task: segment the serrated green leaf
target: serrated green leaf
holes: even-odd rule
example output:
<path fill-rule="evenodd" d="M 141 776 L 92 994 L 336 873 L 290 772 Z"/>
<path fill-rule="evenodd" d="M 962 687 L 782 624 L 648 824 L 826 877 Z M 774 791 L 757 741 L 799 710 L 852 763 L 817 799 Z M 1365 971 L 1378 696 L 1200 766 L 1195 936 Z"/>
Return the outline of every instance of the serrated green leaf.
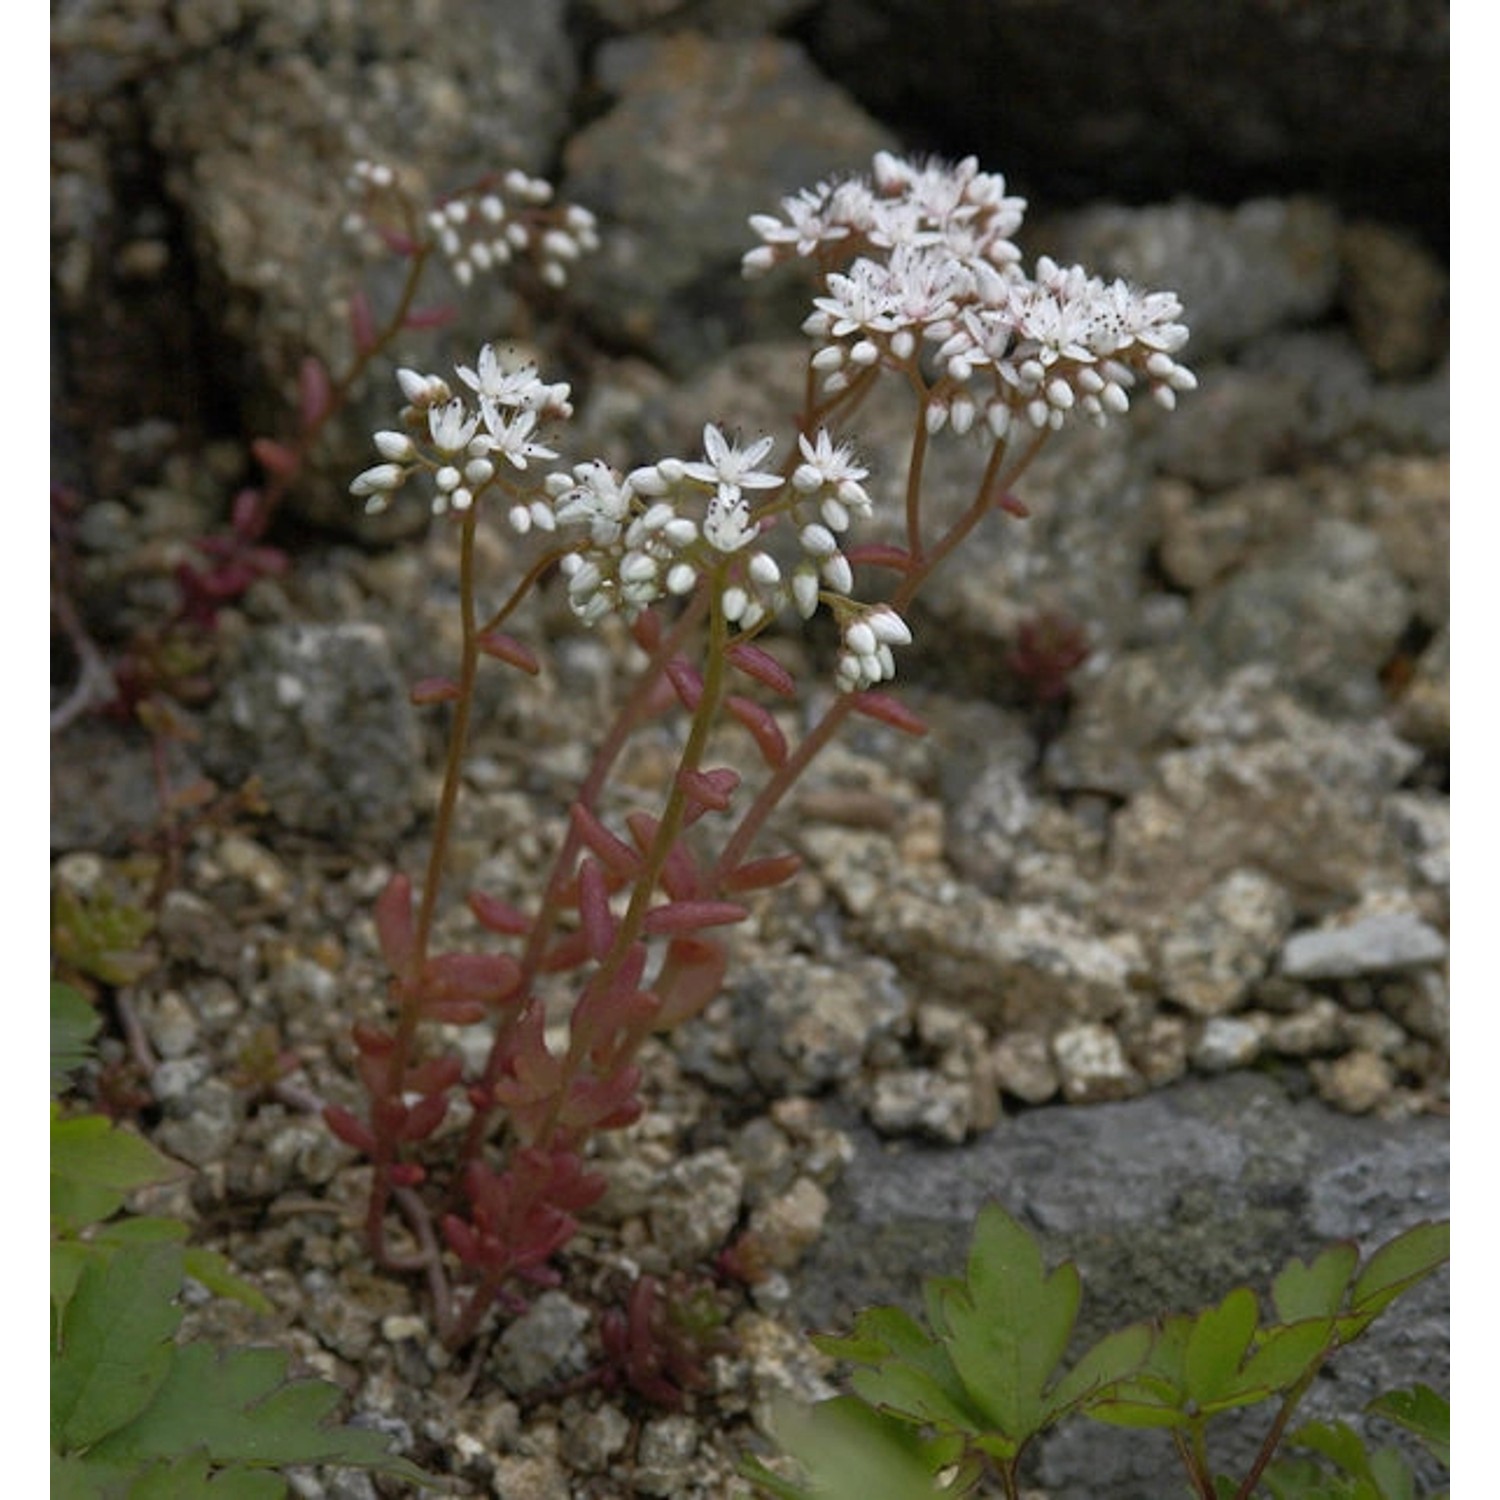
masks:
<path fill-rule="evenodd" d="M 81 1240 L 52 1241 L 50 1260 L 50 1294 L 55 1315 L 59 1322 L 63 1311 L 73 1295 L 84 1267 L 92 1260 L 100 1258 L 101 1252 Z"/>
<path fill-rule="evenodd" d="M 1386 1418 L 1411 1432 L 1446 1469 L 1450 1466 L 1450 1409 L 1448 1400 L 1426 1385 L 1420 1383 L 1410 1388 L 1389 1392 L 1375 1399 L 1365 1408 L 1369 1413 Z"/>
<path fill-rule="evenodd" d="M 1292 1259 L 1273 1280 L 1272 1301 L 1278 1317 L 1283 1324 L 1291 1324 L 1310 1319 L 1333 1316 L 1342 1310 L 1346 1293 L 1359 1263 L 1358 1247 L 1350 1241 L 1327 1246 L 1309 1265 L 1297 1258 Z"/>
<path fill-rule="evenodd" d="M 1202 1311 L 1194 1321 L 1184 1354 L 1183 1372 L 1187 1397 L 1201 1410 L 1207 1410 L 1235 1394 L 1237 1378 L 1257 1328 L 1259 1316 L 1257 1298 L 1247 1287 L 1233 1289 L 1219 1304 Z"/>
<path fill-rule="evenodd" d="M 1053 1422 L 1074 1410 L 1084 1410 L 1139 1371 L 1151 1348 L 1153 1331 L 1145 1324 L 1136 1324 L 1104 1336 L 1079 1358 L 1048 1394 L 1048 1421 Z"/>
<path fill-rule="evenodd" d="M 149 1405 L 167 1378 L 172 1362 L 172 1340 L 182 1315 L 173 1302 L 183 1283 L 182 1252 L 173 1245 L 126 1247 L 107 1258 L 84 1265 L 62 1317 L 60 1339 L 51 1368 L 51 1415 L 53 1448 L 61 1454 L 84 1451 L 136 1417 Z"/>
<path fill-rule="evenodd" d="M 158 1152 L 148 1141 L 96 1114 L 62 1119 L 54 1105 L 50 1142 L 50 1163 L 55 1195 L 59 1183 L 123 1194 L 145 1186 L 167 1182 L 188 1173 L 190 1169 Z"/>
<path fill-rule="evenodd" d="M 309 1464 L 343 1465 L 387 1473 L 419 1484 L 432 1482 L 418 1467 L 388 1451 L 388 1438 L 374 1431 L 333 1425 L 329 1420 L 343 1396 L 338 1387 L 320 1380 L 288 1380 L 286 1352 L 276 1349 L 237 1349 L 220 1352 L 200 1343 L 179 1347 L 169 1372 L 148 1405 L 134 1420 L 99 1443 L 94 1453 L 104 1461 L 146 1460 L 203 1452 L 214 1465 L 246 1464 L 257 1467 Z"/>
<path fill-rule="evenodd" d="M 1088 1405 L 1087 1416 L 1110 1424 L 1131 1427 L 1185 1427 L 1192 1420 L 1185 1388 L 1184 1364 L 1186 1348 L 1196 1320 L 1184 1315 L 1174 1314 L 1159 1320 L 1151 1331 L 1151 1345 L 1137 1373 L 1124 1379 L 1110 1392 Z"/>
<path fill-rule="evenodd" d="M 1288 1441 L 1295 1446 L 1308 1449 L 1331 1461 L 1347 1474 L 1372 1482 L 1367 1451 L 1358 1433 L 1343 1421 L 1325 1422 L 1315 1421 L 1304 1424 L 1291 1434 Z"/>
<path fill-rule="evenodd" d="M 101 1024 L 97 1011 L 85 996 L 73 987 L 55 981 L 51 983 L 50 1006 L 50 1087 L 54 1097 L 66 1088 L 70 1074 L 89 1061 L 93 1051 L 91 1043 Z"/>
<path fill-rule="evenodd" d="M 975 1230 L 964 1289 L 950 1288 L 941 1299 L 948 1330 L 946 1348 L 974 1404 L 986 1415 L 988 1428 L 1019 1448 L 1047 1424 L 1046 1392 L 1070 1341 L 1081 1297 L 1081 1283 L 1076 1267 L 1066 1263 L 1047 1274 L 1038 1244 L 1022 1225 L 994 1204 L 981 1211 Z"/>
<path fill-rule="evenodd" d="M 1382 1500 L 1416 1500 L 1416 1481 L 1412 1469 L 1403 1456 L 1394 1447 L 1384 1447 L 1370 1455 L 1370 1467 L 1372 1476 Z"/>
<path fill-rule="evenodd" d="M 854 1372 L 851 1383 L 865 1400 L 918 1422 L 930 1421 L 974 1431 L 984 1425 L 982 1414 L 974 1407 L 942 1344 L 900 1308 L 878 1307 L 859 1314 L 852 1335 L 842 1338 L 819 1336 L 813 1341 L 823 1352 L 868 1367 Z"/>
<path fill-rule="evenodd" d="M 1266 1470 L 1261 1482 L 1273 1500 L 1380 1500 L 1370 1484 L 1341 1473 L 1334 1473 L 1310 1460 L 1299 1458 L 1280 1458 Z"/>
<path fill-rule="evenodd" d="M 908 1425 L 850 1398 L 841 1397 L 809 1407 L 777 1406 L 773 1426 L 780 1444 L 807 1473 L 807 1487 L 791 1486 L 779 1492 L 787 1500 L 927 1500 L 966 1493 L 968 1488 L 940 1488 L 936 1476 L 958 1456 L 952 1443 L 933 1443 Z"/>
<path fill-rule="evenodd" d="M 214 1295 L 237 1302 L 254 1312 L 269 1313 L 274 1311 L 273 1304 L 258 1288 L 235 1272 L 226 1258 L 220 1253 L 199 1247 L 188 1247 L 185 1252 L 185 1268 L 188 1275 Z"/>
<path fill-rule="evenodd" d="M 1319 1317 L 1264 1330 L 1255 1351 L 1245 1363 L 1235 1383 L 1241 1393 L 1257 1391 L 1267 1394 L 1283 1394 L 1291 1390 L 1335 1344 L 1335 1320 L 1330 1317 Z"/>
<path fill-rule="evenodd" d="M 131 1215 L 98 1228 L 90 1237 L 92 1243 L 99 1246 L 113 1247 L 131 1244 L 164 1243 L 185 1244 L 189 1236 L 189 1228 L 183 1221 L 163 1216 Z"/>
<path fill-rule="evenodd" d="M 933 1340 L 917 1321 L 903 1310 L 895 1307 L 882 1306 L 864 1310 L 857 1315 L 853 1328 L 848 1335 L 814 1335 L 811 1341 L 817 1349 L 831 1357 L 852 1363 L 876 1366 L 893 1357 L 919 1359 L 932 1348 Z"/>
<path fill-rule="evenodd" d="M 1449 1258 L 1450 1226 L 1446 1223 L 1421 1223 L 1400 1234 L 1373 1253 L 1357 1277 L 1349 1297 L 1349 1311 L 1364 1322 L 1365 1326 L 1399 1296 L 1439 1269 Z"/>

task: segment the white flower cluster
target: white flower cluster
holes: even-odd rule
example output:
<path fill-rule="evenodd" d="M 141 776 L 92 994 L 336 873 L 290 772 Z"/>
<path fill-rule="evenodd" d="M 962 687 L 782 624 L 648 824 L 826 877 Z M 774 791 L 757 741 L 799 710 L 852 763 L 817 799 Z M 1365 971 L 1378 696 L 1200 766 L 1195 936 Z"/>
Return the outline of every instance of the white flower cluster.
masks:
<path fill-rule="evenodd" d="M 723 618 L 741 633 L 753 632 L 789 605 L 809 619 L 826 599 L 843 623 L 845 650 L 837 671 L 841 687 L 865 686 L 894 674 L 891 647 L 911 639 L 904 624 L 890 607 L 869 610 L 852 600 L 853 570 L 841 547 L 841 535 L 872 509 L 864 467 L 824 429 L 799 439 L 799 460 L 788 475 L 763 467 L 775 444 L 770 436 L 740 446 L 714 424 L 705 425 L 700 459 L 664 458 L 622 475 L 598 459 L 537 478 L 532 465 L 558 456 L 538 435 L 543 424 L 571 416 L 568 385 L 544 382 L 531 364 L 508 364 L 487 344 L 473 367 L 457 367 L 457 388 L 438 376 L 403 368 L 396 375 L 405 400 L 400 427 L 374 434 L 380 461 L 357 476 L 349 488 L 370 513 L 383 511 L 413 475 L 428 477 L 434 514 L 468 511 L 481 493 L 494 489 L 503 495 L 510 524 L 519 534 L 537 530 L 568 538 L 560 563 L 571 607 L 590 626 L 615 611 L 631 619 L 657 600 L 692 593 L 704 577 L 713 577 Z M 789 522 L 800 554 L 788 568 L 759 543 L 763 530 Z"/>
<path fill-rule="evenodd" d="M 803 327 L 818 345 L 812 360 L 830 394 L 843 389 L 862 371 L 879 364 L 926 374 L 928 427 L 965 433 L 979 425 L 999 439 L 1018 415 L 1037 429 L 1059 427 L 1072 412 L 1098 423 L 1128 410 L 1131 390 L 1142 382 L 1169 409 L 1179 393 L 1196 387 L 1194 374 L 1174 358 L 1189 338 L 1175 293 L 1143 293 L 1119 279 L 1109 282 L 1042 257 L 1033 279 L 1025 274 L 1012 236 L 1021 224 L 1025 201 L 1005 195 L 1004 178 L 980 172 L 972 157 L 955 165 L 917 164 L 884 153 L 877 155 L 872 179 L 831 182 L 783 201 L 783 218 L 758 214 L 749 221 L 764 242 L 744 258 L 746 274 L 759 274 L 785 258 L 810 258 L 822 272 L 822 288 Z"/>
<path fill-rule="evenodd" d="M 834 674 L 841 691 L 859 691 L 896 674 L 892 647 L 909 643 L 912 635 L 899 614 L 888 605 L 869 608 L 852 601 L 853 571 L 839 541 L 855 517 L 869 517 L 873 504 L 862 483 L 868 472 L 825 430 L 799 438 L 800 458 L 787 484 L 781 475 L 757 467 L 771 454 L 773 439 L 764 437 L 742 448 L 711 423 L 704 428 L 702 460 L 663 459 L 622 476 L 596 461 L 548 479 L 557 528 L 583 532 L 579 545 L 562 560 L 571 606 L 590 625 L 617 610 L 630 617 L 661 597 L 691 593 L 707 571 L 721 579 L 720 610 L 741 632 L 751 632 L 789 604 L 809 619 L 826 598 L 842 622 L 843 648 Z M 757 542 L 765 526 L 784 517 L 792 523 L 800 556 L 788 571 Z M 750 496 L 758 491 L 767 497 L 758 508 Z"/>
<path fill-rule="evenodd" d="M 433 514 L 469 509 L 477 493 L 495 480 L 500 462 L 513 471 L 525 471 L 533 460 L 554 460 L 556 453 L 537 439 L 539 425 L 572 415 L 568 384 L 543 382 L 532 364 L 507 367 L 488 344 L 480 351 L 477 370 L 459 366 L 458 377 L 473 395 L 456 394 L 444 378 L 403 368 L 396 375 L 407 404 L 401 412 L 402 429 L 376 432 L 373 441 L 383 461 L 360 473 L 350 485 L 351 494 L 364 500 L 367 514 L 385 510 L 398 490 L 417 472 L 431 476 Z M 551 507 L 539 502 L 522 502 L 512 511 L 512 522 L 524 530 L 535 522 L 549 529 L 556 523 Z"/>
<path fill-rule="evenodd" d="M 551 183 L 513 168 L 489 182 L 453 196 L 426 214 L 426 228 L 461 285 L 468 286 L 477 274 L 500 271 L 522 258 L 533 262 L 542 281 L 555 288 L 565 285 L 572 265 L 599 246 L 595 216 L 582 206 L 556 204 Z M 387 165 L 359 160 L 351 170 L 348 186 L 361 205 L 345 216 L 345 230 L 360 235 L 382 219 L 382 202 L 398 195 L 396 174 Z"/>

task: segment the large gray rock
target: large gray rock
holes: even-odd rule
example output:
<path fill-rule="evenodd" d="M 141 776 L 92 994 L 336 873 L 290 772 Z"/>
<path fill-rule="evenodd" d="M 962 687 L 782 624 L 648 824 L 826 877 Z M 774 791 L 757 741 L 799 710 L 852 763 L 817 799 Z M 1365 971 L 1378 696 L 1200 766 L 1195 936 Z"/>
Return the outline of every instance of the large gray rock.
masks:
<path fill-rule="evenodd" d="M 800 1267 L 793 1288 L 797 1310 L 810 1328 L 843 1330 L 860 1307 L 894 1301 L 916 1311 L 923 1278 L 960 1271 L 976 1213 L 996 1201 L 1038 1233 L 1049 1261 L 1076 1259 L 1085 1280 L 1079 1336 L 1085 1339 L 1159 1312 L 1194 1311 L 1244 1283 L 1262 1293 L 1291 1255 L 1309 1256 L 1333 1239 L 1354 1238 L 1366 1251 L 1420 1220 L 1444 1218 L 1448 1211 L 1448 1127 L 1436 1117 L 1390 1123 L 1351 1119 L 1311 1100 L 1295 1102 L 1265 1078 L 1240 1075 L 1172 1087 L 1132 1101 L 1024 1112 L 961 1150 L 884 1142 L 853 1126 L 854 1157 L 833 1194 L 825 1235 Z M 1336 1357 L 1305 1400 L 1305 1416 L 1355 1418 L 1365 1401 L 1384 1390 L 1421 1380 L 1448 1389 L 1447 1276 L 1443 1272 L 1396 1305 L 1362 1342 Z M 1165 1435 L 1122 1431 L 1079 1421 L 1042 1442 L 1034 1476 L 1053 1500 L 1153 1500 L 1183 1492 L 1183 1477 Z M 1271 1417 L 1259 1407 L 1215 1456 L 1224 1470 L 1244 1462 Z"/>
<path fill-rule="evenodd" d="M 664 37 L 642 35 L 609 42 L 598 53 L 595 81 L 616 100 L 609 110 L 569 139 L 565 155 L 567 192 L 600 216 L 601 255 L 581 267 L 576 286 L 590 316 L 613 340 L 625 342 L 681 373 L 750 336 L 792 332 L 801 323 L 800 296 L 807 288 L 793 276 L 742 284 L 739 259 L 755 242 L 746 222 L 752 213 L 776 213 L 780 199 L 831 175 L 867 171 L 874 151 L 893 144 L 893 138 L 842 91 L 822 77 L 795 43 L 767 37 L 720 39 L 684 30 Z"/>
<path fill-rule="evenodd" d="M 1108 197 L 1134 202 L 1191 191 L 1226 202 L 1293 187 L 1335 196 L 1389 219 L 1404 218 L 1435 239 L 1445 234 L 1448 145 L 1448 6 L 1445 0 L 1364 0 L 1358 4 L 1266 4 L 1259 0 L 1151 0 L 1126 6 L 1083 0 L 829 0 L 814 17 L 813 49 L 821 64 L 883 118 L 903 121 L 913 134 L 959 153 L 975 151 L 1048 199 Z"/>

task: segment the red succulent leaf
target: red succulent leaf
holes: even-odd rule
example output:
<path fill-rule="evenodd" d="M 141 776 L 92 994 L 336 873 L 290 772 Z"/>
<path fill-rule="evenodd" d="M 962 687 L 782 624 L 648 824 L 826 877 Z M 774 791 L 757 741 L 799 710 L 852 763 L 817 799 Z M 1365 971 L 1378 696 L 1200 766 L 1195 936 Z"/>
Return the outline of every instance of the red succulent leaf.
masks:
<path fill-rule="evenodd" d="M 617 924 L 609 904 L 609 893 L 603 868 L 597 860 L 590 858 L 583 861 L 578 872 L 578 905 L 584 934 L 592 957 L 600 961 L 606 956 L 614 942 Z"/>
<path fill-rule="evenodd" d="M 688 798 L 688 820 L 692 820 L 705 811 L 726 811 L 730 807 L 733 794 L 741 780 L 740 774 L 726 767 L 701 770 L 685 769 L 679 772 L 678 779 Z"/>
<path fill-rule="evenodd" d="M 920 737 L 928 734 L 928 726 L 921 718 L 897 699 L 884 693 L 865 691 L 854 695 L 853 709 L 862 715 L 884 723 L 903 732 Z"/>
<path fill-rule="evenodd" d="M 594 813 L 580 802 L 575 802 L 570 810 L 571 819 L 579 836 L 585 844 L 611 872 L 625 879 L 632 879 L 640 868 L 640 856 L 626 842 L 609 831 Z"/>
<path fill-rule="evenodd" d="M 683 658 L 675 658 L 667 665 L 666 674 L 681 703 L 690 712 L 694 711 L 702 697 L 703 683 L 701 675 L 697 668 Z"/>
<path fill-rule="evenodd" d="M 538 675 L 541 669 L 539 661 L 533 652 L 524 643 L 509 635 L 495 630 L 479 635 L 477 643 L 481 651 L 494 658 L 505 662 L 532 676 Z"/>
<path fill-rule="evenodd" d="M 669 1029 L 700 1013 L 720 991 L 727 970 L 728 954 L 723 944 L 711 939 L 687 936 L 673 938 L 653 987 L 662 1002 L 656 1025 L 662 1029 Z"/>
<path fill-rule="evenodd" d="M 723 877 L 723 889 L 742 892 L 773 887 L 791 879 L 801 868 L 804 860 L 793 852 L 746 861 Z"/>
<path fill-rule="evenodd" d="M 315 355 L 306 355 L 299 366 L 299 408 L 304 429 L 314 429 L 328 415 L 332 393 L 332 388 L 326 365 Z"/>
<path fill-rule="evenodd" d="M 418 680 L 412 685 L 409 696 L 411 703 L 419 708 L 457 700 L 461 692 L 459 684 L 450 678 L 439 676 L 433 676 Z"/>
<path fill-rule="evenodd" d="M 673 901 L 649 910 L 644 920 L 644 930 L 654 935 L 688 934 L 709 927 L 728 925 L 744 920 L 749 914 L 749 909 L 738 903 L 722 901 L 696 900 Z"/>
<path fill-rule="evenodd" d="M 294 478 L 300 470 L 302 463 L 300 455 L 285 445 L 269 438 L 259 437 L 251 442 L 251 453 L 267 472 L 276 478 L 284 481 Z"/>
<path fill-rule="evenodd" d="M 521 970 L 516 960 L 508 954 L 455 953 L 437 954 L 424 965 L 420 980 L 420 995 L 424 1011 L 433 1005 L 453 1001 L 470 1001 L 485 1006 L 499 1006 L 516 996 L 521 984 Z"/>
<path fill-rule="evenodd" d="M 408 971 L 415 953 L 415 937 L 412 908 L 412 887 L 409 878 L 397 872 L 389 880 L 375 903 L 374 920 L 382 956 L 392 972 L 400 976 Z"/>
<path fill-rule="evenodd" d="M 773 656 L 762 648 L 749 643 L 741 642 L 730 646 L 726 653 L 727 660 L 739 670 L 783 697 L 794 697 L 796 690 L 795 681 L 785 667 Z"/>
<path fill-rule="evenodd" d="M 420 1141 L 431 1135 L 442 1122 L 446 1114 L 448 1101 L 444 1094 L 434 1093 L 421 1098 L 409 1108 L 400 1134 L 405 1141 Z"/>
<path fill-rule="evenodd" d="M 376 1137 L 367 1126 L 348 1110 L 336 1105 L 326 1105 L 323 1112 L 324 1119 L 335 1136 L 355 1149 L 367 1155 L 375 1155 L 377 1151 Z"/>
<path fill-rule="evenodd" d="M 475 918 L 488 930 L 508 936 L 523 936 L 529 933 L 532 925 L 530 919 L 518 909 L 506 902 L 478 891 L 471 891 L 467 897 L 467 903 Z"/>
<path fill-rule="evenodd" d="M 350 297 L 348 315 L 351 335 L 356 351 L 362 355 L 368 353 L 376 346 L 378 335 L 368 299 L 363 290 L 356 290 Z M 408 240 L 406 249 L 412 248 Z"/>
<path fill-rule="evenodd" d="M 784 734 L 770 711 L 761 704 L 739 695 L 729 695 L 726 701 L 726 708 L 750 733 L 768 766 L 775 769 L 783 765 L 788 758 L 788 745 Z"/>
<path fill-rule="evenodd" d="M 852 566 L 872 566 L 888 568 L 904 574 L 910 572 L 914 561 L 909 551 L 893 544 L 879 543 L 865 543 L 852 546 L 845 550 L 845 555 Z"/>

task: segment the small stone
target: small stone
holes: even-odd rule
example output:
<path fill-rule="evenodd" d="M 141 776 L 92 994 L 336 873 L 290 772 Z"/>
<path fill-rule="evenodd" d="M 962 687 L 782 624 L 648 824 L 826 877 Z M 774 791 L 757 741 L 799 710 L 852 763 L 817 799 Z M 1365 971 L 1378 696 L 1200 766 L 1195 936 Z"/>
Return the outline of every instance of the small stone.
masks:
<path fill-rule="evenodd" d="M 1285 1056 L 1306 1057 L 1335 1051 L 1344 1044 L 1344 1013 L 1335 1001 L 1325 996 L 1310 996 L 1303 1007 L 1287 1015 L 1272 1018 L 1267 1027 L 1265 1040 L 1269 1050 Z"/>
<path fill-rule="evenodd" d="M 410 1314 L 391 1314 L 384 1318 L 380 1325 L 381 1335 L 388 1343 L 396 1343 L 405 1340 L 423 1340 L 427 1338 L 429 1331 L 426 1319 Z"/>
<path fill-rule="evenodd" d="M 871 1125 L 886 1135 L 922 1135 L 953 1144 L 961 1143 L 969 1133 L 973 1102 L 971 1089 L 963 1082 L 945 1078 L 935 1071 L 924 1069 L 901 1069 L 877 1075 L 870 1089 L 867 1110 Z"/>
<path fill-rule="evenodd" d="M 1369 1051 L 1388 1059 L 1398 1052 L 1408 1039 L 1399 1024 L 1388 1016 L 1374 1011 L 1350 1014 L 1345 1021 L 1345 1034 L 1351 1049 Z"/>
<path fill-rule="evenodd" d="M 1320 1096 L 1331 1105 L 1352 1114 L 1368 1113 L 1390 1097 L 1394 1089 L 1394 1074 L 1391 1064 L 1378 1054 L 1363 1050 L 1354 1050 L 1335 1060 L 1310 1064 L 1311 1072 Z"/>
<path fill-rule="evenodd" d="M 799 1177 L 787 1192 L 769 1202 L 750 1216 L 749 1229 L 770 1265 L 781 1270 L 792 1269 L 821 1235 L 830 1206 L 827 1193 L 808 1177 Z"/>
<path fill-rule="evenodd" d="M 567 1476 L 558 1460 L 550 1455 L 524 1456 L 507 1455 L 496 1458 L 492 1483 L 492 1494 L 499 1500 L 555 1500 L 569 1492 Z"/>
<path fill-rule="evenodd" d="M 541 1294 L 529 1309 L 509 1324 L 499 1338 L 493 1361 L 498 1378 L 508 1391 L 517 1396 L 581 1372 L 588 1366 L 588 1352 L 581 1337 L 591 1321 L 589 1311 L 555 1289 Z"/>
<path fill-rule="evenodd" d="M 1181 1016 L 1157 1015 L 1149 1018 L 1144 1025 L 1132 1031 L 1127 1040 L 1128 1054 L 1133 1065 L 1151 1087 L 1159 1087 L 1180 1078 L 1187 1071 L 1189 1052 L 1189 1034 L 1187 1022 Z"/>
<path fill-rule="evenodd" d="M 1192 1050 L 1192 1064 L 1202 1072 L 1220 1073 L 1248 1066 L 1255 1061 L 1261 1050 L 1263 1027 L 1250 1017 L 1214 1017 L 1206 1021 L 1197 1043 Z"/>
<path fill-rule="evenodd" d="M 614 1458 L 622 1452 L 628 1443 L 632 1428 L 629 1418 L 616 1406 L 605 1405 L 583 1413 L 575 1423 L 565 1426 L 560 1440 L 562 1456 L 571 1468 L 587 1473 L 606 1472 Z"/>
<path fill-rule="evenodd" d="M 286 868 L 278 858 L 262 845 L 241 835 L 228 835 L 219 841 L 216 851 L 218 861 L 225 874 L 248 884 L 264 899 L 278 906 L 285 902 L 290 891 L 291 880 Z"/>
<path fill-rule="evenodd" d="M 1284 943 L 1280 970 L 1289 978 L 1307 980 L 1351 978 L 1441 962 L 1447 957 L 1448 944 L 1442 935 L 1411 912 L 1398 911 L 1376 911 L 1341 926 L 1296 932 Z"/>
<path fill-rule="evenodd" d="M 200 1029 L 198 1019 L 179 991 L 168 990 L 155 997 L 142 997 L 140 1016 L 151 1046 L 160 1058 L 170 1060 L 181 1059 L 191 1053 L 199 1041 Z"/>
<path fill-rule="evenodd" d="M 1048 1040 L 1041 1034 L 1027 1031 L 1013 1033 L 1002 1037 L 991 1050 L 991 1058 L 997 1082 L 1002 1093 L 1011 1095 L 1029 1104 L 1042 1104 L 1053 1098 L 1059 1091 L 1061 1084 L 1057 1069 L 1053 1062 Z"/>
<path fill-rule="evenodd" d="M 741 1169 L 725 1149 L 715 1148 L 687 1158 L 670 1168 L 659 1180 L 656 1198 L 648 1210 L 654 1243 L 677 1265 L 686 1267 L 709 1258 L 726 1243 L 737 1223 L 743 1199 L 744 1178 Z"/>
<path fill-rule="evenodd" d="M 1167 918 L 1157 946 L 1158 971 L 1164 995 L 1197 1015 L 1221 1015 L 1238 1007 L 1253 983 L 1266 972 L 1280 948 L 1293 917 L 1293 902 L 1281 886 L 1253 869 L 1237 869 Z"/>
<path fill-rule="evenodd" d="M 1087 1103 L 1128 1098 L 1143 1091 L 1144 1081 L 1131 1065 L 1117 1035 L 1103 1024 L 1087 1023 L 1060 1031 L 1052 1038 L 1052 1051 L 1060 1076 L 1064 1095 L 1071 1103 Z"/>
<path fill-rule="evenodd" d="M 696 1422 L 685 1414 L 651 1420 L 643 1426 L 637 1451 L 633 1484 L 637 1493 L 666 1497 L 681 1494 L 685 1488 L 686 1472 L 697 1449 L 698 1431 Z"/>

